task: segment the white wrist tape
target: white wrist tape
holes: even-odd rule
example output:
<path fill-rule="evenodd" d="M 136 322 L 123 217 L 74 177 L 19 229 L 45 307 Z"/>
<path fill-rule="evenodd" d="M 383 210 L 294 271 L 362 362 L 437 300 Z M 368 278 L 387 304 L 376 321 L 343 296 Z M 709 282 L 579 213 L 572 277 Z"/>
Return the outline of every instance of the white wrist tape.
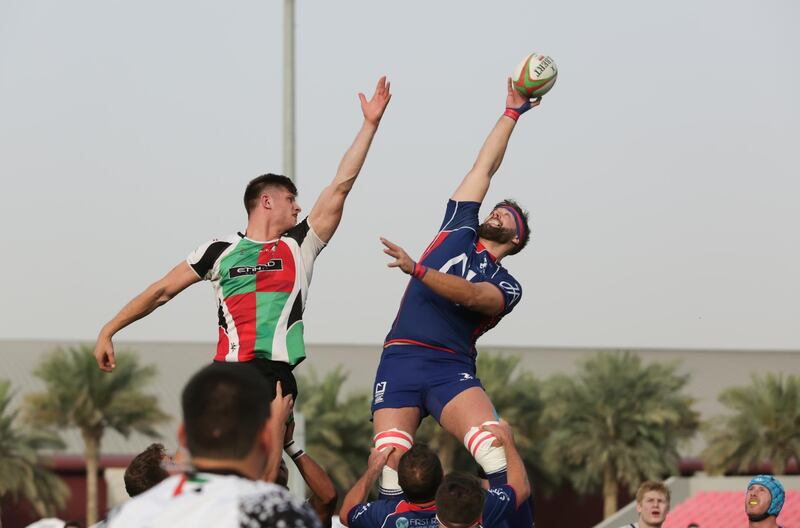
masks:
<path fill-rule="evenodd" d="M 284 451 L 294 460 L 305 454 L 303 450 L 292 440 L 287 444 L 284 445 Z"/>

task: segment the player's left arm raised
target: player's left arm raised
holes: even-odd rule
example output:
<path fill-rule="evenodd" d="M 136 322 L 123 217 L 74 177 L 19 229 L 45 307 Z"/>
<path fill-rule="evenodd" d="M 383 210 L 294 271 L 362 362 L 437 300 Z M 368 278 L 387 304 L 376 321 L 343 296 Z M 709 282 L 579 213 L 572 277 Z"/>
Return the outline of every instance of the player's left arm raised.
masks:
<path fill-rule="evenodd" d="M 501 313 L 505 308 L 505 298 L 496 285 L 486 282 L 471 282 L 461 277 L 437 271 L 414 262 L 402 248 L 384 238 L 380 238 L 385 247 L 384 252 L 396 259 L 387 266 L 400 268 L 404 272 L 415 277 L 437 294 L 470 310 L 491 316 Z"/>
<path fill-rule="evenodd" d="M 342 216 L 345 201 L 355 182 L 364 163 L 373 139 L 385 110 L 391 98 L 390 84 L 384 76 L 379 79 L 374 94 L 369 101 L 362 92 L 358 94 L 360 100 L 364 121 L 353 143 L 344 155 L 340 163 L 335 177 L 332 183 L 322 191 L 311 211 L 309 217 L 309 222 L 320 239 L 327 243 L 336 231 Z"/>

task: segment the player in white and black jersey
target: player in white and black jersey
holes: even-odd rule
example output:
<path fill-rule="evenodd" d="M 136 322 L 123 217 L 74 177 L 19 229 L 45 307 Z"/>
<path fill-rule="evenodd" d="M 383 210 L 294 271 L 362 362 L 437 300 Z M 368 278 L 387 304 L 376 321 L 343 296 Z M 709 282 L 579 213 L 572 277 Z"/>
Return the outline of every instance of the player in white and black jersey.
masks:
<path fill-rule="evenodd" d="M 272 408 L 263 404 L 264 395 L 274 390 L 256 370 L 237 368 L 232 364 L 216 363 L 201 370 L 189 382 L 182 394 L 183 422 L 179 430 L 179 439 L 192 455 L 193 469 L 171 477 L 131 500 L 109 515 L 107 526 L 111 528 L 182 528 L 210 526 L 217 528 L 320 528 L 319 519 L 309 507 L 278 485 L 257 480 L 262 474 L 269 459 L 280 456 L 282 441 L 275 442 L 277 429 L 283 435 L 283 425 L 291 409 L 291 398 L 274 398 Z"/>

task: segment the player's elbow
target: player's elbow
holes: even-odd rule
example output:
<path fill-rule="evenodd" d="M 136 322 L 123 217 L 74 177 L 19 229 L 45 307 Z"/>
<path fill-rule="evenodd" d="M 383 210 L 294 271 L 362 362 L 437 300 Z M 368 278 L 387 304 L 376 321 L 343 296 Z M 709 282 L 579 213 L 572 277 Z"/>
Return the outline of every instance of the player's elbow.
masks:
<path fill-rule="evenodd" d="M 152 299 L 156 307 L 163 305 L 174 297 L 176 293 L 171 292 L 166 281 L 162 279 L 152 284 L 148 289 L 148 297 Z"/>
<path fill-rule="evenodd" d="M 509 482 L 514 490 L 516 501 L 516 506 L 518 507 L 528 500 L 532 491 L 530 484 L 526 476 L 524 474 L 521 478 L 515 479 L 509 478 Z"/>
<path fill-rule="evenodd" d="M 347 178 L 339 181 L 335 181 L 331 186 L 331 194 L 339 199 L 344 200 L 353 188 L 355 180 L 355 178 Z"/>
<path fill-rule="evenodd" d="M 478 290 L 467 296 L 464 302 L 460 303 L 461 305 L 470 310 L 488 316 L 495 316 L 503 310 L 502 302 L 500 302 L 492 295 L 487 295 L 483 290 Z"/>
<path fill-rule="evenodd" d="M 344 526 L 349 526 L 349 515 L 352 507 L 343 505 L 338 514 L 340 524 Z"/>
<path fill-rule="evenodd" d="M 330 515 L 332 515 L 338 501 L 338 494 L 332 484 L 319 491 L 318 497 L 322 510 L 326 512 Z"/>
<path fill-rule="evenodd" d="M 524 479 L 524 483 L 521 488 L 517 497 L 517 505 L 518 507 L 523 503 L 528 500 L 531 495 L 532 490 L 530 485 L 527 479 Z"/>

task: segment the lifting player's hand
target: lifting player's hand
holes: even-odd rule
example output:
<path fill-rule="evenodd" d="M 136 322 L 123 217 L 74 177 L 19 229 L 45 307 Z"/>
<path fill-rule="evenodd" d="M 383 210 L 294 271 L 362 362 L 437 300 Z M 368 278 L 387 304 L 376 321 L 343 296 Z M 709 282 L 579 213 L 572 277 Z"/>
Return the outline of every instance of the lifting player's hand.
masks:
<path fill-rule="evenodd" d="M 380 472 L 386 464 L 390 454 L 395 449 L 393 445 L 381 450 L 372 447 L 368 462 L 368 471 L 375 472 Z"/>
<path fill-rule="evenodd" d="M 100 369 L 106 372 L 112 372 L 116 365 L 114 350 L 112 339 L 101 334 L 97 340 L 94 353 L 95 358 Z"/>
<path fill-rule="evenodd" d="M 485 424 L 481 426 L 482 430 L 490 432 L 495 436 L 496 440 L 492 445 L 496 447 L 505 446 L 514 446 L 512 427 L 506 421 L 501 419 L 498 424 Z"/>
<path fill-rule="evenodd" d="M 377 126 L 380 121 L 385 110 L 391 98 L 390 87 L 390 82 L 386 82 L 386 75 L 379 79 L 374 93 L 371 99 L 367 101 L 366 96 L 362 93 L 358 94 L 361 104 L 363 114 L 366 121 Z"/>
<path fill-rule="evenodd" d="M 388 267 L 392 268 L 397 267 L 407 274 L 411 274 L 414 269 L 415 263 L 401 247 L 382 237 L 380 239 L 385 247 L 384 252 L 395 259 L 394 262 L 389 263 Z"/>
<path fill-rule="evenodd" d="M 270 417 L 281 427 L 287 423 L 288 419 L 292 412 L 294 403 L 292 395 L 290 394 L 283 396 L 281 384 L 279 380 L 276 384 L 276 395 L 270 405 Z M 283 435 L 283 430 L 281 430 L 281 434 Z"/>
<path fill-rule="evenodd" d="M 507 80 L 507 91 L 506 108 L 513 109 L 520 114 L 521 114 L 532 108 L 538 107 L 541 102 L 541 97 L 529 99 L 516 90 L 513 86 L 512 80 L 509 76 Z"/>

